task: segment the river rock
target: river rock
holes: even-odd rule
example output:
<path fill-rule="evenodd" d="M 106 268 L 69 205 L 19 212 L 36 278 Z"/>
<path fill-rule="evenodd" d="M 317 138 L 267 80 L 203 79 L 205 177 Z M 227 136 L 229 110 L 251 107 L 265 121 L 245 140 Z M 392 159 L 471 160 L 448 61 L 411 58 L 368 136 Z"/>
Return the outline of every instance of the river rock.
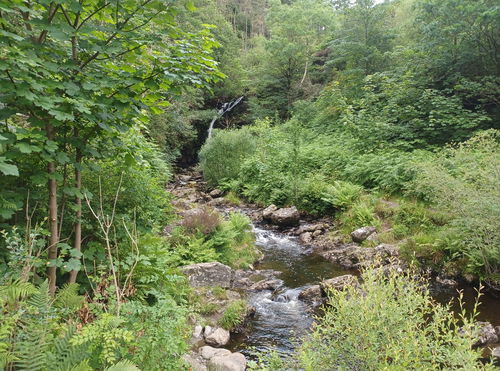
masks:
<path fill-rule="evenodd" d="M 197 287 L 218 286 L 225 288 L 231 287 L 232 269 L 228 266 L 218 262 L 211 262 L 207 263 L 201 263 L 188 265 L 181 268 L 182 272 L 186 275 L 191 286 Z"/>
<path fill-rule="evenodd" d="M 500 340 L 499 339 L 495 330 L 491 323 L 487 322 L 477 322 L 476 325 L 479 330 L 478 337 L 477 345 L 484 345 L 498 342 Z"/>
<path fill-rule="evenodd" d="M 208 369 L 197 357 L 191 354 L 186 354 L 182 356 L 182 358 L 189 366 L 191 371 L 207 371 Z"/>
<path fill-rule="evenodd" d="M 209 205 L 214 207 L 223 206 L 227 204 L 228 202 L 225 198 L 221 197 L 216 197 L 218 198 L 213 198 L 212 200 L 208 202 Z"/>
<path fill-rule="evenodd" d="M 313 239 L 313 234 L 310 232 L 303 232 L 299 237 L 300 242 L 307 245 L 312 243 Z"/>
<path fill-rule="evenodd" d="M 324 233 L 323 230 L 315 230 L 312 234 L 314 238 L 319 236 Z"/>
<path fill-rule="evenodd" d="M 262 211 L 262 215 L 263 219 L 273 224 L 284 227 L 289 227 L 298 225 L 300 220 L 300 214 L 295 206 L 288 208 L 282 208 L 278 209 L 275 205 L 271 205 Z"/>
<path fill-rule="evenodd" d="M 231 351 L 221 348 L 216 348 L 209 346 L 204 346 L 199 349 L 199 353 L 204 359 L 209 360 L 215 356 L 223 356 L 231 354 Z"/>
<path fill-rule="evenodd" d="M 359 243 L 364 241 L 365 240 L 372 234 L 376 231 L 376 227 L 370 226 L 366 226 L 361 228 L 354 230 L 356 231 L 351 232 L 351 237 L 354 242 L 358 242 Z"/>
<path fill-rule="evenodd" d="M 273 204 L 269 206 L 262 211 L 262 218 L 267 221 L 271 221 L 271 217 L 274 212 L 278 210 L 278 208 Z"/>
<path fill-rule="evenodd" d="M 222 191 L 219 189 L 215 189 L 213 190 L 208 194 L 213 198 L 217 198 L 223 196 L 223 191 Z"/>
<path fill-rule="evenodd" d="M 352 244 L 329 250 L 320 252 L 320 254 L 328 260 L 341 265 L 347 268 L 359 268 L 364 265 L 371 264 L 375 262 L 382 265 L 393 264 L 399 255 L 399 250 L 396 246 L 387 244 L 381 244 L 373 248 L 358 246 L 360 245 Z"/>
<path fill-rule="evenodd" d="M 245 371 L 246 367 L 246 359 L 244 355 L 240 353 L 236 352 L 228 355 L 215 356 L 211 358 L 208 364 L 208 371 Z"/>
<path fill-rule="evenodd" d="M 293 233 L 296 235 L 300 235 L 307 232 L 315 233 L 318 232 L 317 234 L 321 234 L 321 233 L 329 228 L 329 225 L 325 223 L 317 223 L 315 224 L 308 224 L 302 225 Z"/>
<path fill-rule="evenodd" d="M 322 291 L 320 285 L 313 285 L 311 286 L 306 288 L 299 293 L 298 298 L 303 301 L 314 305 L 319 304 L 323 301 L 322 295 Z"/>
<path fill-rule="evenodd" d="M 254 284 L 249 288 L 252 290 L 260 291 L 267 290 L 274 290 L 279 287 L 283 284 L 283 281 L 279 279 L 265 279 L 267 280 L 262 280 Z"/>
<path fill-rule="evenodd" d="M 272 280 L 277 278 L 275 277 L 282 273 L 274 270 L 243 270 L 239 269 L 234 271 L 233 280 L 233 288 L 247 289 L 251 289 L 253 285 L 261 281 L 266 280 Z"/>
<path fill-rule="evenodd" d="M 205 326 L 205 339 L 206 343 L 218 347 L 226 345 L 229 341 L 230 339 L 230 335 L 229 331 L 219 327 L 214 329 L 209 326 Z"/>
<path fill-rule="evenodd" d="M 442 276 L 437 276 L 436 279 L 436 281 L 439 285 L 448 287 L 452 288 L 457 286 L 458 284 L 456 280 L 440 277 Z"/>
<path fill-rule="evenodd" d="M 349 275 L 344 275 L 325 280 L 320 283 L 320 287 L 323 293 L 326 294 L 328 290 L 332 289 L 335 290 L 343 290 L 349 286 L 358 286 L 359 282 L 356 276 L 348 274 Z"/>
<path fill-rule="evenodd" d="M 275 224 L 284 227 L 294 226 L 299 224 L 300 219 L 300 215 L 296 207 L 294 206 L 292 207 L 279 209 L 271 214 L 271 221 Z"/>

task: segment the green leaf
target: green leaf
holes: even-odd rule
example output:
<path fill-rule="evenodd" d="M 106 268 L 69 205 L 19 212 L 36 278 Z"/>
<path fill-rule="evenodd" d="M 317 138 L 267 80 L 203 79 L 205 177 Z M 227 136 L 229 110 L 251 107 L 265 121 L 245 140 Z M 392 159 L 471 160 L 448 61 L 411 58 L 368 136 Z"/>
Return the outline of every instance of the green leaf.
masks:
<path fill-rule="evenodd" d="M 17 166 L 12 164 L 10 164 L 5 161 L 5 157 L 0 157 L 0 172 L 1 172 L 5 175 L 19 176 L 19 171 Z"/>

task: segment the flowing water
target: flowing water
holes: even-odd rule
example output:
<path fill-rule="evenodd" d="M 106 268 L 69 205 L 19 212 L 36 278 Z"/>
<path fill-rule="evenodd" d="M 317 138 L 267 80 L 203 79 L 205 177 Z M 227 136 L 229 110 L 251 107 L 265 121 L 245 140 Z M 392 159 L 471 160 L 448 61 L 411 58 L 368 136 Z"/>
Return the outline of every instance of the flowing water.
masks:
<path fill-rule="evenodd" d="M 251 293 L 248 299 L 250 304 L 256 308 L 256 313 L 250 324 L 249 331 L 244 335 L 238 336 L 232 339 L 231 349 L 240 351 L 252 359 L 255 351 L 265 352 L 272 349 L 283 355 L 290 354 L 296 346 L 300 338 L 309 330 L 312 323 L 314 314 L 305 303 L 298 299 L 299 293 L 305 288 L 322 280 L 346 274 L 355 274 L 357 273 L 335 265 L 316 255 L 299 243 L 296 238 L 258 227 L 255 227 L 257 245 L 265 255 L 264 260 L 258 265 L 258 269 L 272 269 L 282 272 L 279 277 L 283 282 L 282 286 L 273 292 L 268 290 Z M 486 320 L 496 326 L 500 325 L 500 300 L 491 296 L 485 295 L 482 299 L 483 304 L 480 308 L 479 320 Z M 432 293 L 438 301 L 445 303 L 457 297 L 457 289 L 444 289 L 433 286 Z M 475 292 L 471 287 L 464 287 L 464 296 L 467 307 L 473 307 Z"/>

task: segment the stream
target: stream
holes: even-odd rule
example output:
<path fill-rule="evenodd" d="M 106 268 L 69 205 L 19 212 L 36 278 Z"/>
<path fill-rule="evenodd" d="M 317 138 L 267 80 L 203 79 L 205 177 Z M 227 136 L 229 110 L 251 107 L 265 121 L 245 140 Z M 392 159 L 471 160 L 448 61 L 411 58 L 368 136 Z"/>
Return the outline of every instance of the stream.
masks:
<path fill-rule="evenodd" d="M 299 294 L 304 288 L 326 279 L 346 274 L 356 274 L 356 272 L 338 266 L 311 252 L 308 248 L 300 244 L 297 238 L 266 229 L 259 226 L 254 228 L 257 245 L 266 257 L 258 264 L 257 269 L 272 269 L 282 272 L 279 278 L 283 281 L 283 285 L 273 292 L 268 290 L 250 293 L 248 298 L 249 304 L 256 308 L 255 316 L 250 320 L 248 333 L 232 338 L 230 348 L 234 351 L 239 351 L 254 360 L 256 351 L 266 353 L 270 350 L 274 350 L 284 356 L 293 352 L 301 337 L 307 333 L 311 326 L 314 314 L 307 305 L 297 298 Z M 482 321 L 489 321 L 495 326 L 500 325 L 500 299 L 486 294 L 481 298 L 480 312 L 478 319 Z M 431 292 L 434 298 L 441 303 L 447 303 L 451 300 L 458 297 L 457 288 L 444 288 L 436 285 L 431 285 Z M 475 290 L 469 286 L 458 288 L 463 289 L 466 308 L 472 308 L 475 299 Z M 452 307 L 458 308 L 456 301 Z"/>

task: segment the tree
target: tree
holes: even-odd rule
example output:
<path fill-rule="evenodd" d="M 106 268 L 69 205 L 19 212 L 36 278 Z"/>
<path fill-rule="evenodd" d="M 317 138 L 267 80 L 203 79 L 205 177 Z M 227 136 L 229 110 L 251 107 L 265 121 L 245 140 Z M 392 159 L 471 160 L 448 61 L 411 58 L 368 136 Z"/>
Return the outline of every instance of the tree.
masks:
<path fill-rule="evenodd" d="M 264 53 L 256 71 L 256 96 L 261 101 L 255 109 L 262 112 L 256 116 L 272 115 L 277 111 L 282 118 L 288 118 L 294 101 L 308 95 L 305 88 L 308 82 L 310 69 L 314 54 L 324 41 L 333 24 L 333 12 L 324 2 L 315 0 L 309 0 L 288 4 L 281 4 L 281 2 L 272 2 L 267 18 L 267 24 L 270 36 L 264 43 Z"/>
<path fill-rule="evenodd" d="M 13 150 L 28 154 L 36 154 L 46 165 L 48 219 L 50 235 L 48 243 L 48 274 L 51 293 L 56 289 L 56 263 L 59 241 L 58 212 L 59 183 L 62 179 L 59 167 L 70 163 L 74 169 L 74 187 L 67 188 L 75 199 L 76 220 L 74 230 L 74 250 L 80 250 L 82 184 L 81 169 L 83 157 L 99 154 L 95 139 L 109 137 L 126 130 L 137 120 L 145 119 L 147 109 L 157 110 L 165 104 L 164 93 L 178 91 L 185 84 L 201 87 L 219 76 L 210 52 L 216 44 L 206 29 L 196 33 L 185 33 L 175 23 L 176 9 L 172 3 L 159 0 L 87 0 L 83 2 L 75 0 L 48 1 L 0 0 L 0 33 L 0 118 L 6 122 L 0 137 L 8 146 L 5 155 L 1 157 L 0 169 L 5 175 L 16 176 L 16 167 L 9 159 Z M 78 263 L 69 269 L 77 271 Z"/>

